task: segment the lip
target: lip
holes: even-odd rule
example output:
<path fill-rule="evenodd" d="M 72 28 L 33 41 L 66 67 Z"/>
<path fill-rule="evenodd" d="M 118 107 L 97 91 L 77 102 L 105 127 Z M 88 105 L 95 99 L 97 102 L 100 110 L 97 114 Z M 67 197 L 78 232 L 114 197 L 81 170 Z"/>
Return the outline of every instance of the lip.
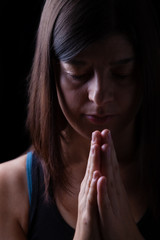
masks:
<path fill-rule="evenodd" d="M 93 124 L 100 125 L 106 124 L 111 121 L 111 120 L 117 116 L 118 115 L 102 115 L 104 116 L 96 115 L 85 115 L 86 119 Z"/>

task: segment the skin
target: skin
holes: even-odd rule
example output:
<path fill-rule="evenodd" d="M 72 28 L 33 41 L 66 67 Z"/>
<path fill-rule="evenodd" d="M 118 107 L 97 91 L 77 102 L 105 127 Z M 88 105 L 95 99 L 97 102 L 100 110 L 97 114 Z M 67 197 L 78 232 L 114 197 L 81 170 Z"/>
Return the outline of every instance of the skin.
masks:
<path fill-rule="evenodd" d="M 55 194 L 56 202 L 60 212 L 65 221 L 71 226 L 75 228 L 75 233 L 74 240 L 117 240 L 135 239 L 139 240 L 143 239 L 138 230 L 136 224 L 136 220 L 140 219 L 146 209 L 143 199 L 135 189 L 136 183 L 137 161 L 130 156 L 134 156 L 135 146 L 135 118 L 140 106 L 141 100 L 139 86 L 135 69 L 134 52 L 132 46 L 124 35 L 114 35 L 93 44 L 68 63 L 60 62 L 59 69 L 60 74 L 57 78 L 57 92 L 60 105 L 63 112 L 68 122 L 68 127 L 63 133 L 67 140 L 62 142 L 62 148 L 67 165 L 66 169 L 71 185 L 71 189 L 72 194 L 65 192 L 58 185 Z M 0 207 L 0 229 L 0 235 L 5 240 L 22 240 L 27 239 L 29 206 L 26 171 L 26 154 L 19 158 L 0 165 Z M 114 115 L 110 118 L 106 118 L 109 114 Z"/>
<path fill-rule="evenodd" d="M 107 130 L 101 131 L 101 133 L 97 131 L 93 133 L 95 139 L 91 144 L 91 149 L 87 166 L 87 170 L 84 178 L 82 182 L 79 197 L 79 208 L 76 232 L 75 235 L 74 240 L 79 239 L 108 239 L 113 240 L 130 239 L 143 239 L 138 230 L 135 223 L 132 215 L 130 209 L 126 192 L 120 176 L 119 168 L 113 144 L 110 132 Z M 101 172 L 100 161 L 104 161 L 104 159 L 107 163 L 106 175 L 102 177 Z M 100 145 L 98 140 L 100 135 L 102 140 L 102 145 Z M 100 151 L 103 154 L 100 158 Z M 97 215 L 97 207 L 98 209 L 98 218 Z"/>
<path fill-rule="evenodd" d="M 70 179 L 74 186 L 72 190 L 74 193 L 72 197 L 64 196 L 61 190 L 57 190 L 56 201 L 61 213 L 64 218 L 71 226 L 76 228 L 74 240 L 79 239 L 143 239 L 136 226 L 135 219 L 139 219 L 144 213 L 142 199 L 137 203 L 137 194 L 133 193 L 134 197 L 128 197 L 124 185 L 129 183 L 128 179 L 127 171 L 131 165 L 130 170 L 128 174 L 132 176 L 133 189 L 135 190 L 136 180 L 133 175 L 136 171 L 137 163 L 133 158 L 135 151 L 135 119 L 141 103 L 141 88 L 136 70 L 135 58 L 133 48 L 125 36 L 121 35 L 114 35 L 90 46 L 71 61 L 66 63 L 60 61 L 60 79 L 57 78 L 57 90 L 59 102 L 62 110 L 69 124 L 67 135 L 67 143 L 62 142 L 66 158 L 69 163 L 68 171 L 70 176 Z M 94 147 L 95 156 L 93 152 L 92 142 L 88 160 L 87 156 L 90 145 L 91 134 L 97 129 L 95 137 L 96 144 Z M 103 129 L 108 129 L 111 131 L 115 147 L 113 145 L 111 135 L 108 139 L 108 130 Z M 104 119 L 105 117 L 111 115 L 111 118 Z M 118 155 L 119 165 L 117 162 Z"/>
<path fill-rule="evenodd" d="M 26 164 L 26 154 L 20 157 L 2 164 L 0 164 L 0 238 L 4 240 L 26 240 L 27 238 L 28 224 L 29 202 L 27 187 Z"/>
<path fill-rule="evenodd" d="M 69 132 L 78 138 L 81 138 L 81 142 L 85 141 L 89 144 L 92 132 L 96 130 L 102 131 L 104 129 L 109 129 L 112 133 L 117 154 L 123 156 L 122 160 L 124 161 L 128 156 L 124 157 L 124 153 L 121 153 L 124 145 L 128 146 L 127 151 L 125 148 L 125 154 L 129 155 L 134 144 L 132 143 L 133 139 L 135 118 L 140 106 L 140 93 L 141 89 L 135 69 L 136 68 L 134 59 L 135 57 L 133 49 L 131 45 L 125 37 L 120 35 L 116 35 L 95 43 L 90 46 L 70 62 L 60 62 L 60 81 L 57 81 L 57 90 L 61 108 L 70 126 Z M 101 124 L 92 124 L 88 119 L 94 115 L 101 117 L 111 115 L 111 117 L 108 121 Z M 88 152 L 88 147 L 85 152 Z"/>

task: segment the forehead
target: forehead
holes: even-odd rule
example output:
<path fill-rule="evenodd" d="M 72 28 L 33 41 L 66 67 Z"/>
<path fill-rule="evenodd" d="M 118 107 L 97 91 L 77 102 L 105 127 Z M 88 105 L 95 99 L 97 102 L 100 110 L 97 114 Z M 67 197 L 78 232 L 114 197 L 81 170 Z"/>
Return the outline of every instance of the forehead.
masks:
<path fill-rule="evenodd" d="M 81 66 L 88 63 L 88 62 L 101 61 L 101 63 L 105 62 L 105 64 L 108 63 L 110 64 L 119 63 L 124 59 L 129 59 L 134 58 L 134 52 L 132 44 L 129 41 L 125 35 L 115 34 L 104 38 L 92 44 L 76 56 L 71 60 L 66 63 L 66 64 L 77 65 Z"/>

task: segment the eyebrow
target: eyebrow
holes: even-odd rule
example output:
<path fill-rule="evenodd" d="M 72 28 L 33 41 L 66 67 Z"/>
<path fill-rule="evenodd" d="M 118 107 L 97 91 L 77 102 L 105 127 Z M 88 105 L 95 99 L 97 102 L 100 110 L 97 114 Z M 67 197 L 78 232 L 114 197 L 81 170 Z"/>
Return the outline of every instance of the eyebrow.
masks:
<path fill-rule="evenodd" d="M 73 59 L 66 62 L 67 63 L 72 65 L 83 66 L 81 65 L 86 65 L 86 62 L 82 60 L 79 60 Z"/>
<path fill-rule="evenodd" d="M 113 65 L 117 65 L 126 64 L 131 62 L 135 60 L 135 58 L 134 57 L 130 57 L 128 58 L 120 59 L 120 60 L 113 62 L 110 63 Z"/>
<path fill-rule="evenodd" d="M 109 63 L 112 65 L 117 65 L 126 64 L 135 60 L 135 58 L 134 57 L 130 57 L 128 58 L 120 59 L 120 60 L 113 62 Z M 86 62 L 82 60 L 73 59 L 66 62 L 67 63 L 73 65 L 82 66 L 86 65 Z"/>

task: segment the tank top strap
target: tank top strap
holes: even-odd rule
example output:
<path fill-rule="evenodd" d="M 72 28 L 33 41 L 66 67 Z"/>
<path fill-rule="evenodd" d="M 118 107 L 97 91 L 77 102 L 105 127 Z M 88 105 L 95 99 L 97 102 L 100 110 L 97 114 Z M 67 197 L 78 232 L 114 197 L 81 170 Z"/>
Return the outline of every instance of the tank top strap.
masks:
<path fill-rule="evenodd" d="M 32 152 L 29 152 L 27 153 L 26 166 L 27 180 L 28 192 L 29 198 L 29 202 L 31 206 L 32 189 Z"/>
<path fill-rule="evenodd" d="M 47 201 L 45 197 L 45 192 L 44 175 L 42 166 L 40 158 L 34 153 L 27 155 L 28 167 L 29 171 L 28 176 L 28 183 L 31 194 L 31 201 L 29 211 L 29 226 L 27 238 L 29 240 L 34 240 L 36 239 L 41 240 L 48 239 L 46 240 L 53 239 L 64 239 L 69 240 L 73 239 L 74 233 L 74 229 L 69 226 L 65 221 L 61 215 L 57 207 L 55 202 L 50 200 Z M 29 186 L 32 185 L 32 189 L 31 186 Z"/>
<path fill-rule="evenodd" d="M 32 225 L 34 221 L 34 219 L 36 212 L 38 202 L 42 195 L 43 195 L 44 189 L 43 173 L 42 166 L 39 159 L 35 153 L 33 152 L 28 152 L 27 157 L 26 163 L 27 179 L 28 188 L 29 200 L 30 207 L 29 210 L 29 230 Z"/>

